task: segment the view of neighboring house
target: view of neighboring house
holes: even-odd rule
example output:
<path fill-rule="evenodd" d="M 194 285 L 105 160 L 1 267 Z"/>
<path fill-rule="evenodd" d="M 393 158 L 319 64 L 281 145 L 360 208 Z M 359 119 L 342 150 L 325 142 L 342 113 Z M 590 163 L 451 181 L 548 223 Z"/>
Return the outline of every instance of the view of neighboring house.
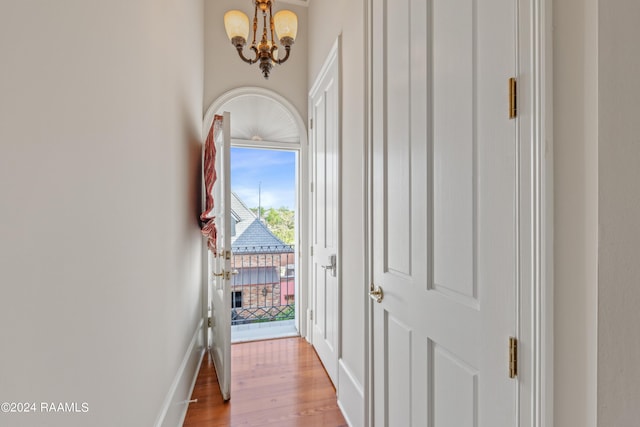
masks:
<path fill-rule="evenodd" d="M 232 324 L 241 324 L 277 320 L 294 319 L 295 279 L 294 247 L 286 244 L 272 233 L 256 214 L 250 210 L 236 194 L 232 192 L 232 267 L 238 271 L 231 283 Z"/>

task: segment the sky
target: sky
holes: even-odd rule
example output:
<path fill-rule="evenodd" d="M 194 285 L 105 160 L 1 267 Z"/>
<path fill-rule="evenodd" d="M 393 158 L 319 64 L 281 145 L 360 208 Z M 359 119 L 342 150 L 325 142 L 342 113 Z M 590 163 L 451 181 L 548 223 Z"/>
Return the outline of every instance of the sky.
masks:
<path fill-rule="evenodd" d="M 231 188 L 249 208 L 258 207 L 259 185 L 261 188 L 261 205 L 266 208 L 275 208 L 286 207 L 293 210 L 295 206 L 295 152 L 231 147 Z"/>

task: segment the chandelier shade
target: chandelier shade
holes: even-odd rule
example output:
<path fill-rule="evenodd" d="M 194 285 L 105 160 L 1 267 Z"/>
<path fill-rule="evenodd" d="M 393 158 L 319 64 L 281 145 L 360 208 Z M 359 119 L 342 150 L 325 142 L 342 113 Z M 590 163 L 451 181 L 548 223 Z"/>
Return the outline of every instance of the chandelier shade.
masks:
<path fill-rule="evenodd" d="M 289 10 L 282 10 L 272 16 L 272 8 L 273 0 L 253 0 L 255 7 L 252 32 L 253 36 L 249 49 L 253 52 L 254 58 L 245 57 L 244 50 L 249 36 L 250 28 L 249 17 L 244 13 L 237 10 L 231 10 L 225 13 L 224 18 L 225 30 L 231 42 L 235 47 L 241 59 L 248 64 L 258 63 L 263 75 L 267 80 L 274 64 L 282 64 L 289 59 L 291 48 L 297 36 L 298 22 L 296 14 Z M 262 16 L 262 36 L 259 41 L 257 40 L 259 17 Z M 284 56 L 280 58 L 278 41 L 285 48 Z"/>
<path fill-rule="evenodd" d="M 274 16 L 275 30 L 278 37 L 281 40 L 286 37 L 288 37 L 295 40 L 297 33 L 298 24 L 297 17 L 292 11 L 288 10 L 283 10 L 278 12 Z"/>
<path fill-rule="evenodd" d="M 230 10 L 225 13 L 224 17 L 224 21 L 225 29 L 230 40 L 231 40 L 235 37 L 241 37 L 246 40 L 249 35 L 249 19 L 247 15 L 242 12 L 238 10 Z"/>

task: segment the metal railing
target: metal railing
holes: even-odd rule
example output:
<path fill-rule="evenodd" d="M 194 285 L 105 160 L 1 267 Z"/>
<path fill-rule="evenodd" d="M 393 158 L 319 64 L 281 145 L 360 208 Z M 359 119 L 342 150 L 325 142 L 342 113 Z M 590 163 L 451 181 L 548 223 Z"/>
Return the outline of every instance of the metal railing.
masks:
<path fill-rule="evenodd" d="M 285 320 L 291 320 L 295 318 L 295 259 L 293 246 L 283 245 L 279 247 L 246 246 L 233 248 L 232 268 L 239 273 L 233 277 L 231 284 L 231 299 L 232 325 L 237 325 Z"/>

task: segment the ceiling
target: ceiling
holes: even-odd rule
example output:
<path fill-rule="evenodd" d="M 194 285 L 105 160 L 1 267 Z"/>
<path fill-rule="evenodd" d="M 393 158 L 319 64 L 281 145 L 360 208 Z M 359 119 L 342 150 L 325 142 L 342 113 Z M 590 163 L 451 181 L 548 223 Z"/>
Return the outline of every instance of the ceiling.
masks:
<path fill-rule="evenodd" d="M 252 141 L 263 141 L 287 143 L 300 143 L 300 137 L 298 127 L 291 113 L 275 100 L 259 95 L 243 95 L 230 100 L 218 110 L 231 112 L 231 140 Z"/>

